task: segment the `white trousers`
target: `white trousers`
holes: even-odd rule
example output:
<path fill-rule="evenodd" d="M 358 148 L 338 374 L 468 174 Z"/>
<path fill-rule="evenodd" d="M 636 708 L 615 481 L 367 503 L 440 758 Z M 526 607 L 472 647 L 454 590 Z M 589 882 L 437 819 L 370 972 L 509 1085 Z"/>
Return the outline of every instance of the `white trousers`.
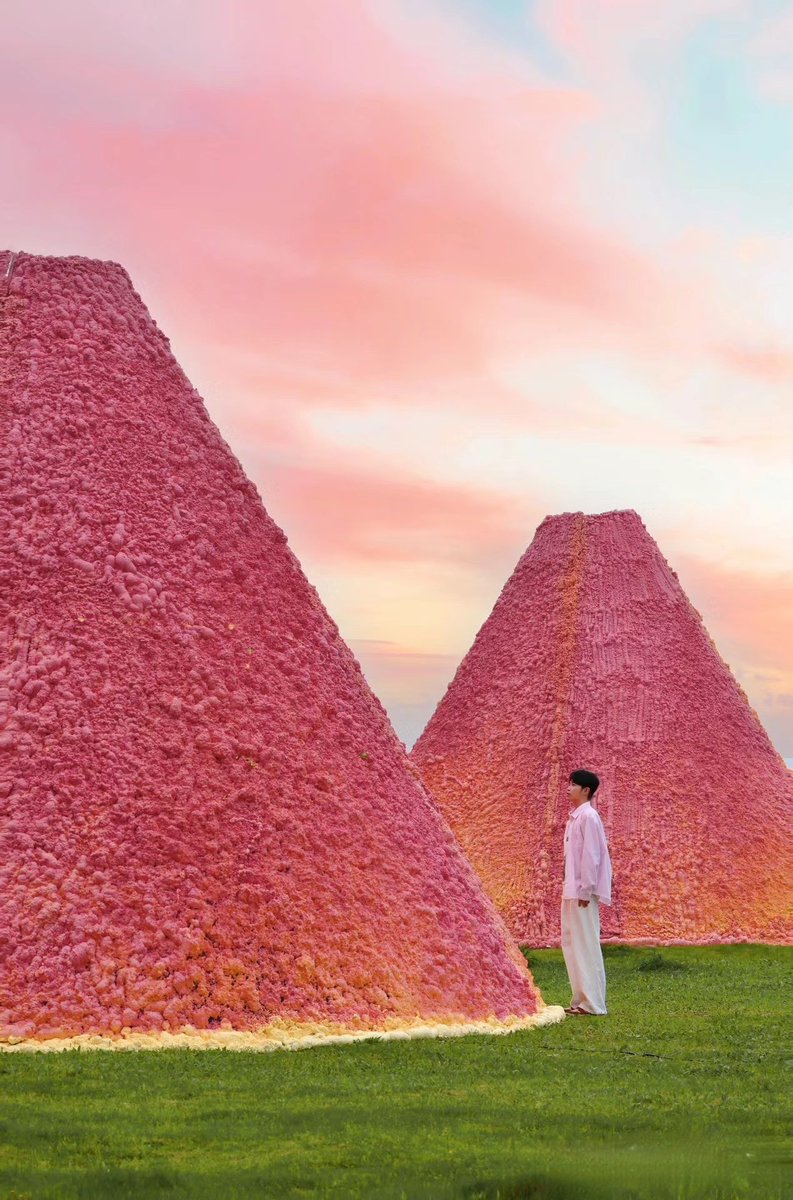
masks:
<path fill-rule="evenodd" d="M 590 1013 L 601 1015 L 606 1014 L 606 976 L 600 942 L 599 902 L 593 898 L 586 907 L 580 907 L 577 900 L 563 900 L 561 911 L 561 942 L 564 959 L 572 990 L 571 1007 L 579 1007 Z"/>

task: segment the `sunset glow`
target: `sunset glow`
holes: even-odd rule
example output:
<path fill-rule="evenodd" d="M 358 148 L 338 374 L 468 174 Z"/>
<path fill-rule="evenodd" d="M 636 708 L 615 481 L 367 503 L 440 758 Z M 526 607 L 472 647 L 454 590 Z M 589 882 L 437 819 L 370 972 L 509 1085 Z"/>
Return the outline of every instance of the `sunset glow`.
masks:
<path fill-rule="evenodd" d="M 136 6 L 8 0 L 0 49 L 0 133 L 3 246 L 38 254 L 78 254 L 122 262 L 219 428 L 257 487 L 408 745 L 415 740 L 542 518 L 549 513 L 635 508 L 656 539 L 782 754 L 793 760 L 793 283 L 793 172 L 793 20 L 780 0 L 329 0 L 163 1 Z"/>

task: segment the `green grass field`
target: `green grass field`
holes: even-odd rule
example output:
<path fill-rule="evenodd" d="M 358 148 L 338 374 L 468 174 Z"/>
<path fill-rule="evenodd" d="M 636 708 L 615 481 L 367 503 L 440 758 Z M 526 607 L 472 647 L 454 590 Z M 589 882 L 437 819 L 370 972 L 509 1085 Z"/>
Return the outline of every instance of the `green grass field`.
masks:
<path fill-rule="evenodd" d="M 789 1100 L 791 951 L 754 946 L 653 951 L 615 947 L 606 950 L 611 1012 L 607 1019 L 571 1019 L 547 1029 L 499 1037 L 382 1043 L 265 1054 L 187 1051 L 129 1054 L 0 1055 L 0 1195 L 7 1200 L 153 1196 L 203 1198 L 270 1197 L 460 1197 L 466 1200 L 655 1197 L 780 1198 L 793 1196 L 793 1159 Z M 532 969 L 548 1002 L 565 1003 L 570 999 L 559 951 L 531 952 Z"/>

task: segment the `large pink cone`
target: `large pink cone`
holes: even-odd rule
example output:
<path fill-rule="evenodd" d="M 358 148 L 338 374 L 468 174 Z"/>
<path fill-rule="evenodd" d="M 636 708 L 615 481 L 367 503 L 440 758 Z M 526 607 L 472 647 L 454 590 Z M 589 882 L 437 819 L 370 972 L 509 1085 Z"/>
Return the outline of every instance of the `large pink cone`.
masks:
<path fill-rule="evenodd" d="M 530 1022 L 546 1011 L 522 958 L 433 804 L 329 616 L 119 266 L 82 260 L 0 256 L 3 522 L 0 558 L 3 678 L 0 885 L 0 1021 L 5 1039 L 195 1029 L 269 1032 L 284 1041 L 304 1033 L 414 1029 L 417 1023 Z"/>
<path fill-rule="evenodd" d="M 569 808 L 566 793 L 569 772 L 581 766 L 595 769 L 603 781 L 596 799 L 609 836 L 615 872 L 615 904 L 601 910 L 605 939 L 654 942 L 791 941 L 793 775 L 789 773 L 657 547 L 634 511 L 600 515 L 566 514 L 543 521 L 414 750 L 412 758 L 515 936 L 532 945 L 559 944 L 563 829 Z"/>

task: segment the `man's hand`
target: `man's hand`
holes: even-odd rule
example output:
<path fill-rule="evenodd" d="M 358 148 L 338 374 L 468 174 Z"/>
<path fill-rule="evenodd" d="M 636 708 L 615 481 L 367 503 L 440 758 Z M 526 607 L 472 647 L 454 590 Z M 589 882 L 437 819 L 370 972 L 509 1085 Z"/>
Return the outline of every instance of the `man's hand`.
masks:
<path fill-rule="evenodd" d="M 590 901 L 586 900 L 579 899 L 578 902 L 578 906 L 581 907 L 587 907 Z"/>

